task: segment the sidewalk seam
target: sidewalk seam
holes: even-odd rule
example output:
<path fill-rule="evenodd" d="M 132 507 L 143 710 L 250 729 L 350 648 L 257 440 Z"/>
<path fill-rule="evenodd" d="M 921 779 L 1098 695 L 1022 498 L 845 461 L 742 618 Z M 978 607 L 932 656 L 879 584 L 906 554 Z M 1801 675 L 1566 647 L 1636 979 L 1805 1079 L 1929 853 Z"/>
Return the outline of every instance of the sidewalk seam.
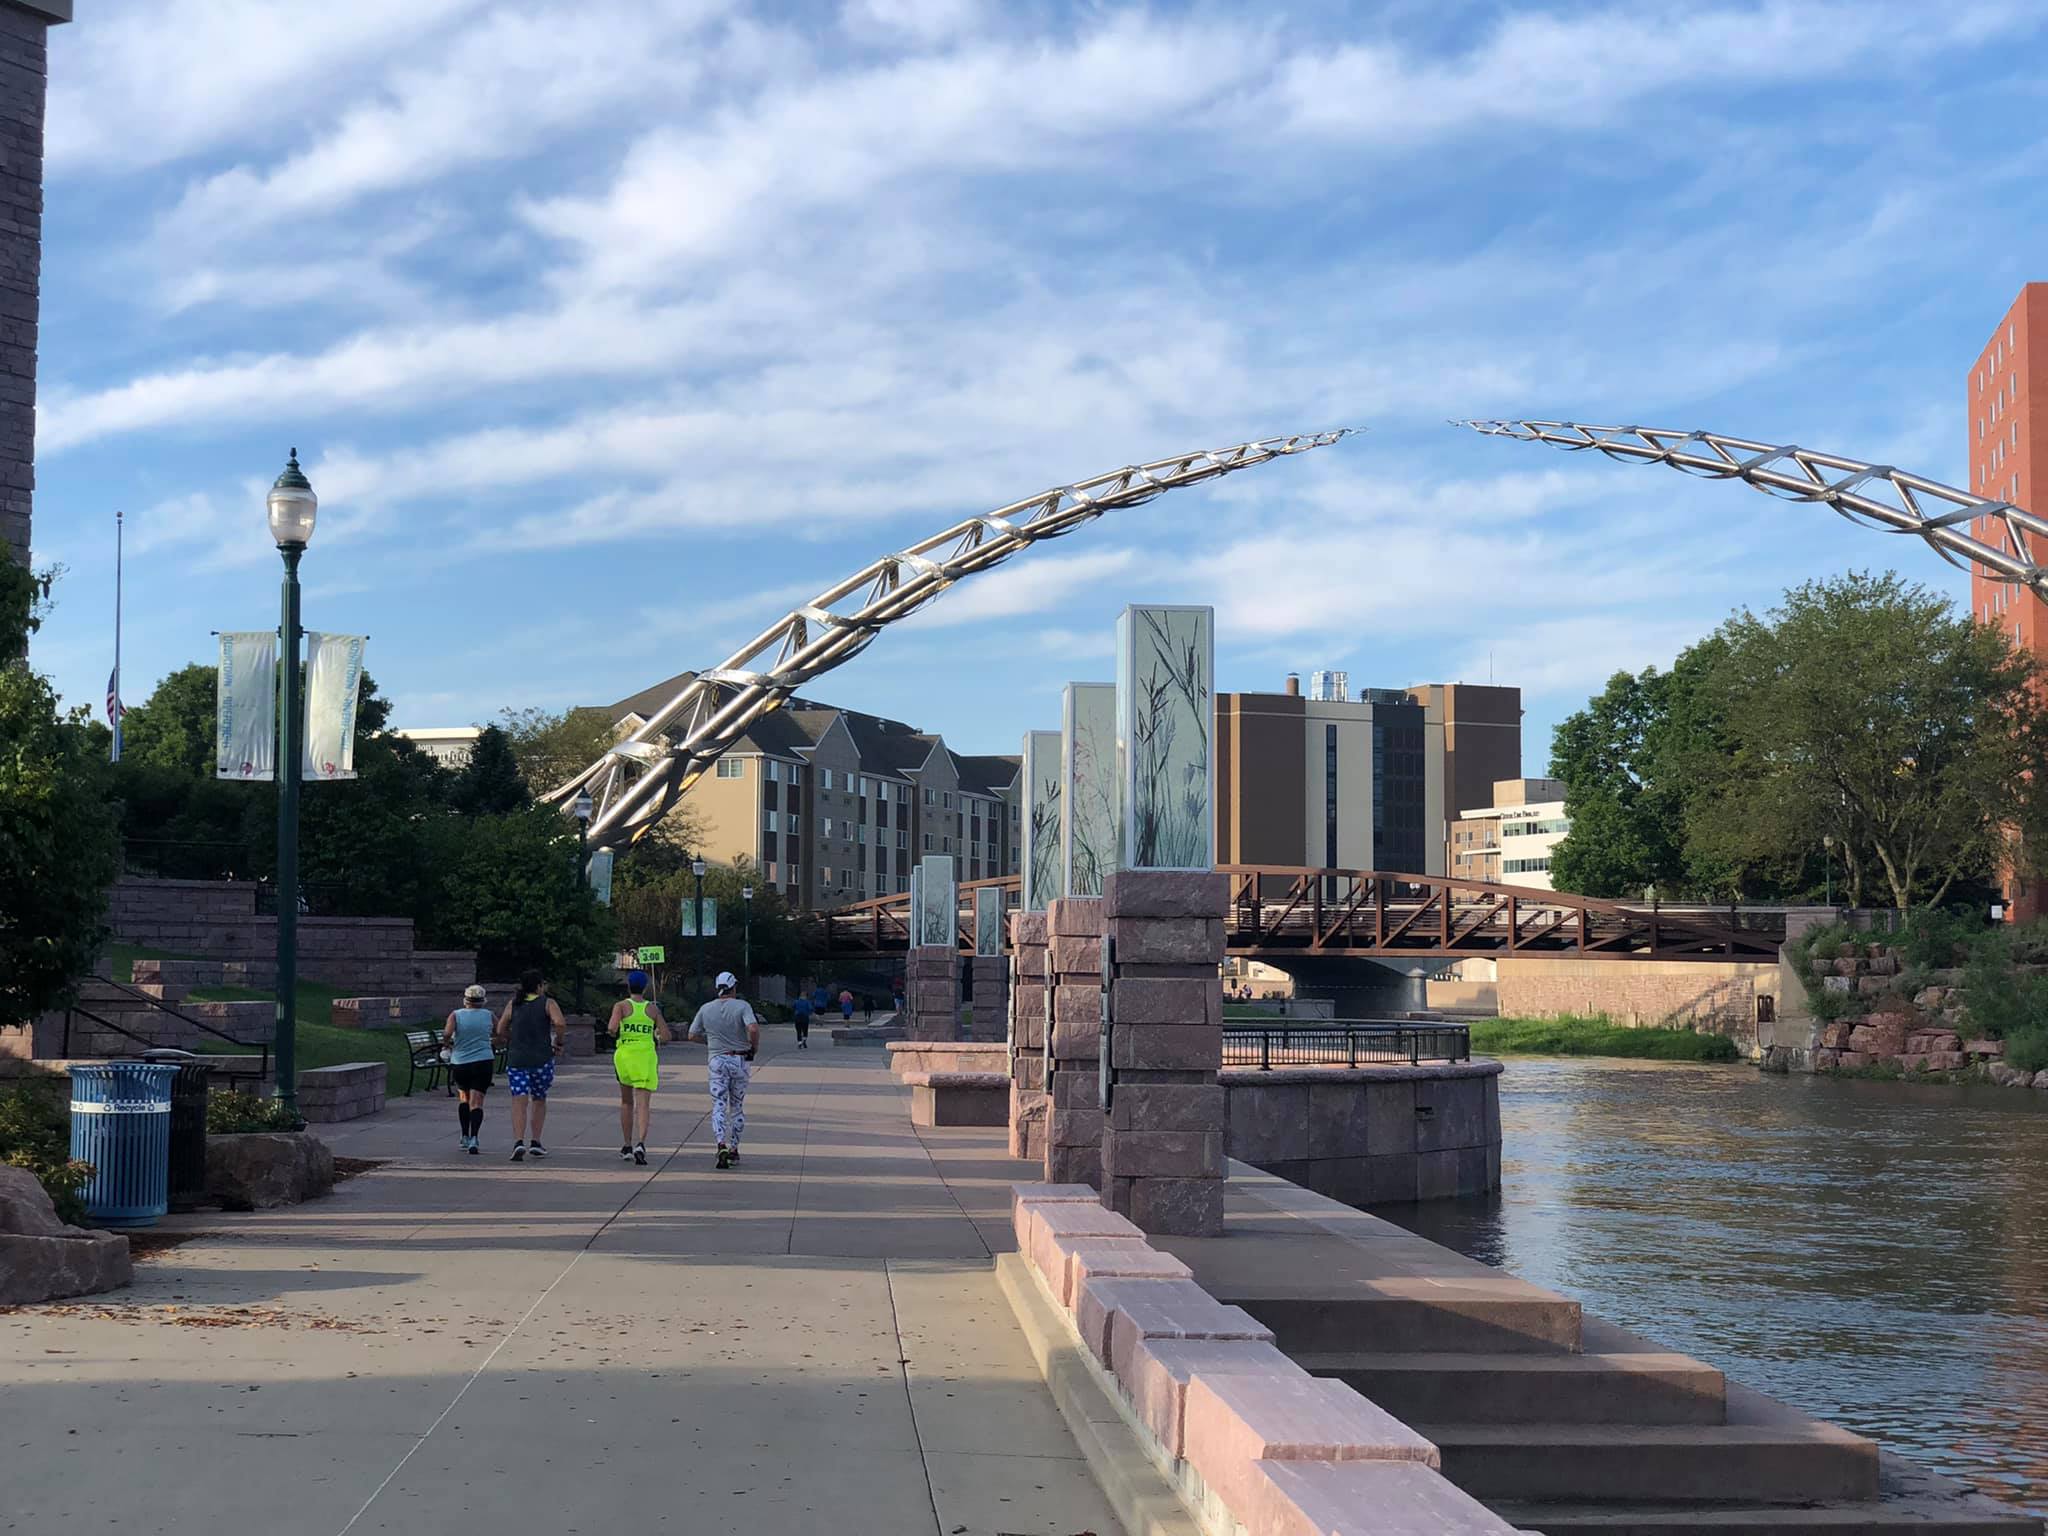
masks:
<path fill-rule="evenodd" d="M 898 1352 L 897 1360 L 899 1377 L 905 1396 L 906 1410 L 910 1420 L 924 1478 L 935 1533 L 943 1529 L 931 1476 L 929 1461 L 918 1419 L 915 1396 L 909 1384 L 907 1355 L 901 1328 L 894 1288 L 894 1272 L 891 1260 L 885 1256 L 883 1260 L 885 1287 L 890 1306 L 892 1332 Z"/>

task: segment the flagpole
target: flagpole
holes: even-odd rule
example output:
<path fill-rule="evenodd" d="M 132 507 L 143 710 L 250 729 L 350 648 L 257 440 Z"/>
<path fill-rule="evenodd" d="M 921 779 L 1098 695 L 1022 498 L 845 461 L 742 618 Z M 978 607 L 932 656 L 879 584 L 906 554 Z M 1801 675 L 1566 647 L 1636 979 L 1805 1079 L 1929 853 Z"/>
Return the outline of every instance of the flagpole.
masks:
<path fill-rule="evenodd" d="M 122 710 L 120 681 L 121 659 L 123 513 L 117 508 L 116 608 L 115 613 L 113 706 L 111 761 L 117 763 L 121 760 L 122 744 Z"/>

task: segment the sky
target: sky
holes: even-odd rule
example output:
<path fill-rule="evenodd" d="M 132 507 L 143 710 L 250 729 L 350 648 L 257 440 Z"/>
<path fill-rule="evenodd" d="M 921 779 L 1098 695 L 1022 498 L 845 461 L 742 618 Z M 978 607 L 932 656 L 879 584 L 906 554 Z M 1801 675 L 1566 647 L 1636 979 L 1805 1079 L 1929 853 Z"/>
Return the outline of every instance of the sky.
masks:
<path fill-rule="evenodd" d="M 1400 0 L 1200 6 L 894 0 L 755 7 L 704 0 L 382 0 L 92 0 L 51 36 L 34 561 L 64 568 L 33 658 L 71 702 L 100 706 L 112 657 L 114 512 L 127 517 L 124 694 L 132 706 L 170 669 L 214 657 L 210 631 L 274 626 L 279 570 L 262 496 L 294 445 L 322 501 L 303 571 L 306 625 L 369 635 L 368 665 L 403 727 L 484 723 L 502 709 L 604 703 L 725 656 L 842 576 L 972 514 L 1127 463 L 1301 430 L 1363 428 L 1341 444 L 1115 513 L 962 584 L 806 693 L 938 730 L 960 751 L 1014 751 L 1025 729 L 1056 727 L 1061 686 L 1111 676 L 1115 616 L 1127 602 L 1214 603 L 1220 689 L 1277 689 L 1288 670 L 1348 669 L 1353 687 L 1492 679 L 1524 690 L 1526 771 L 1544 770 L 1552 727 L 1619 669 L 1664 663 L 1738 607 L 1766 608 L 1787 586 L 1853 568 L 1894 568 L 1967 601 L 1966 582 L 1922 545 L 1732 486 L 1458 431 L 1450 418 L 1536 417 L 1707 430 L 1834 451 L 1963 482 L 1968 369 L 2023 281 L 2048 276 L 2048 13 L 2033 0 L 1717 0 L 1597 4 Z"/>

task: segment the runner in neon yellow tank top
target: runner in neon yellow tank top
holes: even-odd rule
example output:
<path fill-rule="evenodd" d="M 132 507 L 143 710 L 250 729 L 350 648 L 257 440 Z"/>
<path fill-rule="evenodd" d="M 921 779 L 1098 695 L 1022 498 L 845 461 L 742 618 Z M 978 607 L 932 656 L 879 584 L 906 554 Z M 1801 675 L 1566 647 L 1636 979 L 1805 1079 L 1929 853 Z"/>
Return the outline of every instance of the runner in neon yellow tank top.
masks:
<path fill-rule="evenodd" d="M 649 976 L 636 968 L 627 977 L 629 997 L 614 1006 L 607 1030 L 615 1038 L 614 1067 L 620 1087 L 621 1159 L 646 1164 L 645 1144 L 653 1095 L 659 1084 L 657 1043 L 668 1043 L 673 1036 L 658 1006 L 644 999 Z"/>

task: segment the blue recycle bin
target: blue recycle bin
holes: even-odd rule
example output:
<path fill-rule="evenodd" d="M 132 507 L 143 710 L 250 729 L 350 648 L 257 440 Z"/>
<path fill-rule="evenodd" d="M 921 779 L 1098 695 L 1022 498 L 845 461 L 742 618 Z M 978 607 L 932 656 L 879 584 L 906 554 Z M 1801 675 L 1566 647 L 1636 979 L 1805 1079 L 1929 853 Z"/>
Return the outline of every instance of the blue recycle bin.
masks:
<path fill-rule="evenodd" d="M 178 1069 L 174 1066 L 131 1062 L 71 1066 L 71 1158 L 91 1163 L 96 1171 L 83 1196 L 91 1219 L 110 1227 L 151 1225 L 167 1211 L 172 1081 Z"/>

